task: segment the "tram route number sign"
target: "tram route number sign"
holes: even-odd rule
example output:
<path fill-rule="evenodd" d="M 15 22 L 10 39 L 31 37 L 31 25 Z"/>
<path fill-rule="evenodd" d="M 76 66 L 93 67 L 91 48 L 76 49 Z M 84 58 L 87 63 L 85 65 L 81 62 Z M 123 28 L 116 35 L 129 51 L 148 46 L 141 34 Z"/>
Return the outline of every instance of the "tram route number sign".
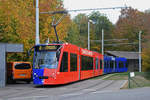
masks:
<path fill-rule="evenodd" d="M 87 50 L 85 49 L 81 49 L 81 54 L 84 54 L 89 56 L 93 56 L 93 55 L 92 51 Z"/>

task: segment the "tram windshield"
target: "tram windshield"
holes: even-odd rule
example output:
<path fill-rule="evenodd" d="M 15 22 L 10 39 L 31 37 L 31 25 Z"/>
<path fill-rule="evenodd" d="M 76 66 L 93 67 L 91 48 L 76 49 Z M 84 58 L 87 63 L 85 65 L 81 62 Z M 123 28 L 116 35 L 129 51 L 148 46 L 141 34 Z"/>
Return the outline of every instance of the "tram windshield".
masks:
<path fill-rule="evenodd" d="M 37 51 L 36 49 L 35 52 L 34 60 L 35 58 L 34 62 L 33 66 L 34 64 L 34 68 L 39 69 L 49 68 L 50 69 L 56 69 L 57 68 L 59 59 L 60 51 L 55 49 L 56 50 L 40 50 L 39 47 Z"/>
<path fill-rule="evenodd" d="M 43 69 L 44 68 L 54 69 L 57 68 L 58 62 L 56 55 L 56 51 L 38 51 L 37 53 L 36 51 L 35 60 L 35 68 Z"/>

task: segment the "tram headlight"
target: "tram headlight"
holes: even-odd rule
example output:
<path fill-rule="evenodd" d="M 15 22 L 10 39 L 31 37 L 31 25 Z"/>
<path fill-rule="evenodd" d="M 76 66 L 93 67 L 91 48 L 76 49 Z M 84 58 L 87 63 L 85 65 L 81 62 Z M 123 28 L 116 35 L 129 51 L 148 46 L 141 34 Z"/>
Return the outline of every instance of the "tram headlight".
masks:
<path fill-rule="evenodd" d="M 37 77 L 39 76 L 35 73 L 32 74 L 36 77 Z"/>
<path fill-rule="evenodd" d="M 42 83 L 44 83 L 44 80 L 42 80 Z"/>
<path fill-rule="evenodd" d="M 32 74 L 35 75 L 36 75 L 36 73 Z"/>

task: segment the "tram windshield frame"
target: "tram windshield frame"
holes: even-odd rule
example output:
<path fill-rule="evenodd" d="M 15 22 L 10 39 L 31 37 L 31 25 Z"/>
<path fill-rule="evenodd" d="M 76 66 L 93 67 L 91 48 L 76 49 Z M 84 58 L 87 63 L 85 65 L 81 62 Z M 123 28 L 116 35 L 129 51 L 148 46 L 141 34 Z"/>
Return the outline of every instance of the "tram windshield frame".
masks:
<path fill-rule="evenodd" d="M 35 47 L 34 60 L 33 64 L 33 68 L 38 69 L 42 69 L 46 68 L 51 69 L 57 69 L 59 60 L 60 52 L 60 50 L 61 46 L 59 45 L 48 45 L 44 46 L 39 46 Z"/>

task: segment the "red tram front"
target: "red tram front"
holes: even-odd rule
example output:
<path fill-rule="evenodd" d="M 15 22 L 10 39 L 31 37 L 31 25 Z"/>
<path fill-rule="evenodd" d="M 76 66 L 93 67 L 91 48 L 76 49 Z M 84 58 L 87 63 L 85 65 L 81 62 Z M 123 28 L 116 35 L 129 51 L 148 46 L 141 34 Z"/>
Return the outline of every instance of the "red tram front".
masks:
<path fill-rule="evenodd" d="M 100 75 L 104 74 L 103 73 L 102 63 L 103 57 L 102 55 L 96 52 L 93 52 L 86 49 L 80 48 L 75 45 L 70 44 L 66 43 L 61 44 L 55 43 L 51 44 L 44 44 L 36 45 L 34 48 L 33 70 L 33 83 L 37 85 L 47 85 L 64 84 L 72 82 L 89 78 Z"/>

